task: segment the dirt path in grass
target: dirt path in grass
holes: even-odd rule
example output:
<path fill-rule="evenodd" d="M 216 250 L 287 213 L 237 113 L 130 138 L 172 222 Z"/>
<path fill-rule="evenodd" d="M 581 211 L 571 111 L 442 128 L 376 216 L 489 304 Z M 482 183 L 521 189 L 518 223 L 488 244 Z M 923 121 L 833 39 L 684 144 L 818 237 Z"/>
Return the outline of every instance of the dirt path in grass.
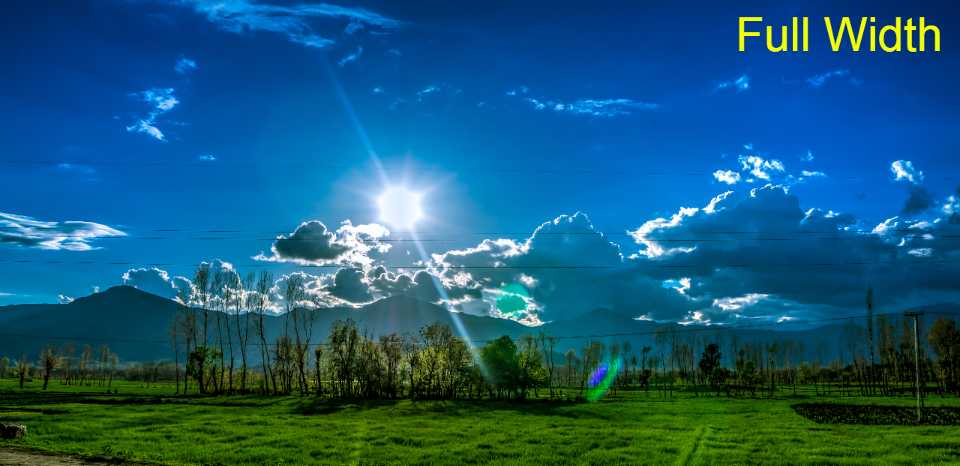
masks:
<path fill-rule="evenodd" d="M 17 449 L 6 448 L 0 447 L 0 466 L 14 465 L 49 466 L 91 466 L 114 465 L 123 465 L 131 463 L 120 463 L 101 460 L 93 460 L 63 455 L 56 455 Z"/>

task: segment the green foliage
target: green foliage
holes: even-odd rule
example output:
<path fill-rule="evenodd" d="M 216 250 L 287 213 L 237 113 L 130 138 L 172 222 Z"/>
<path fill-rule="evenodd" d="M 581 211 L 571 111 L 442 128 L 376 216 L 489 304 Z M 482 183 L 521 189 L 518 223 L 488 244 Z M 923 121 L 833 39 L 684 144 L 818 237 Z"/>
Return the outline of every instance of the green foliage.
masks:
<path fill-rule="evenodd" d="M 668 403 L 653 393 L 624 391 L 595 403 L 564 403 L 541 401 L 318 401 L 311 397 L 287 396 L 174 397 L 172 384 L 147 388 L 134 382 L 115 382 L 119 395 L 92 394 L 90 387 L 63 386 L 52 382 L 49 392 L 40 392 L 40 380 L 29 383 L 25 391 L 17 391 L 15 379 L 0 380 L 0 408 L 6 421 L 27 424 L 31 434 L 21 442 L 0 442 L 0 449 L 15 446 L 79 455 L 113 457 L 135 462 L 170 464 L 633 464 L 763 464 L 780 463 L 850 464 L 871 462 L 881 464 L 955 464 L 960 443 L 960 426 L 887 426 L 816 424 L 793 412 L 794 399 L 750 399 L 703 397 L 680 393 Z M 811 400 L 838 403 L 913 406 L 909 398 L 814 397 L 812 389 L 800 391 Z M 929 398 L 928 405 L 960 406 L 958 398 Z"/>

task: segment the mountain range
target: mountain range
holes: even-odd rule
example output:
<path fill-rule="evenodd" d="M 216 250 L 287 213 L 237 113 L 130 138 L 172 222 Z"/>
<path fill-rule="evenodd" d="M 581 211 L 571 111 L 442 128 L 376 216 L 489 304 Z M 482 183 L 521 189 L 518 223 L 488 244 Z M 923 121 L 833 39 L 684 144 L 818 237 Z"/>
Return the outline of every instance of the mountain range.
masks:
<path fill-rule="evenodd" d="M 124 361 L 172 360 L 170 328 L 173 320 L 182 307 L 176 302 L 127 286 L 118 286 L 65 304 L 33 304 L 0 306 L 0 354 L 15 358 L 25 354 L 32 359 L 47 345 L 75 345 L 78 353 L 85 343 L 95 348 L 105 344 Z M 636 353 L 643 346 L 654 346 L 656 330 L 666 325 L 631 318 L 609 310 L 597 309 L 572 319 L 552 322 L 533 329 L 509 320 L 451 312 L 440 306 L 405 296 L 392 296 L 358 308 L 301 309 L 295 312 L 314 313 L 313 342 L 324 340 L 336 320 L 353 319 L 364 332 L 375 337 L 391 333 L 416 335 L 423 326 L 436 322 L 448 325 L 463 337 L 464 331 L 477 346 L 505 334 L 515 339 L 523 335 L 540 333 L 560 337 L 555 350 L 561 354 L 569 348 L 580 349 L 590 341 L 629 342 Z M 703 341 L 729 342 L 734 336 L 739 342 L 785 340 L 800 342 L 807 357 L 832 358 L 850 351 L 850 345 L 843 341 L 850 331 L 849 320 L 819 327 L 800 330 L 777 330 L 770 328 L 714 328 L 668 325 L 681 335 Z M 268 315 L 264 320 L 268 340 L 272 341 L 281 334 L 285 316 Z M 925 327 L 937 312 L 954 312 L 959 306 L 941 304 L 926 308 L 929 314 Z"/>

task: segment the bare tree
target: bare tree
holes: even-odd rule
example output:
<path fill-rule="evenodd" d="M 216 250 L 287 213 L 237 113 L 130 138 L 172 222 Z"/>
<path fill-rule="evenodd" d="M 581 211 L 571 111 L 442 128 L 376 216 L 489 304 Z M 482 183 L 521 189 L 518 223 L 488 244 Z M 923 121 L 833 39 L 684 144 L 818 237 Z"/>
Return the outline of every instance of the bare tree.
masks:
<path fill-rule="evenodd" d="M 246 276 L 243 284 L 243 288 L 237 296 L 235 303 L 235 313 L 237 336 L 241 358 L 241 369 L 240 392 L 246 392 L 247 373 L 248 369 L 247 350 L 249 341 L 250 323 L 250 316 L 256 304 L 255 294 L 249 291 L 254 287 L 256 278 L 252 272 Z"/>
<path fill-rule="evenodd" d="M 29 372 L 29 363 L 25 353 L 20 356 L 17 367 L 17 372 L 19 380 L 19 388 L 23 389 L 25 381 Z"/>
<path fill-rule="evenodd" d="M 265 332 L 265 314 L 270 303 L 269 298 L 269 294 L 272 287 L 273 277 L 269 271 L 261 271 L 257 279 L 255 293 L 251 296 L 253 302 L 251 307 L 256 314 L 257 318 L 257 331 L 260 341 L 261 364 L 263 372 L 263 392 L 265 393 L 270 390 L 272 384 L 273 392 L 277 392 L 277 385 L 272 373 L 272 366 L 270 358 L 270 353 Z"/>
<path fill-rule="evenodd" d="M 43 384 L 42 389 L 45 390 L 47 389 L 50 377 L 58 365 L 59 359 L 55 349 L 51 346 L 47 346 L 41 353 L 40 364 L 43 370 Z"/>

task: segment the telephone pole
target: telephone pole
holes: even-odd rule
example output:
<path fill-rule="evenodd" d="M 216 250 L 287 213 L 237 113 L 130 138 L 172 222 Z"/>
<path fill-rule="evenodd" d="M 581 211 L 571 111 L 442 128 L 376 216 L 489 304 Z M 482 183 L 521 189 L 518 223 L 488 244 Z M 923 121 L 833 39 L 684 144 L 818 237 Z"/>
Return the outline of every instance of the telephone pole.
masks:
<path fill-rule="evenodd" d="M 921 312 L 905 312 L 904 317 L 913 317 L 914 323 L 915 351 L 915 380 L 917 409 L 917 422 L 921 422 L 921 400 L 920 377 L 919 350 L 919 317 L 924 314 Z"/>

